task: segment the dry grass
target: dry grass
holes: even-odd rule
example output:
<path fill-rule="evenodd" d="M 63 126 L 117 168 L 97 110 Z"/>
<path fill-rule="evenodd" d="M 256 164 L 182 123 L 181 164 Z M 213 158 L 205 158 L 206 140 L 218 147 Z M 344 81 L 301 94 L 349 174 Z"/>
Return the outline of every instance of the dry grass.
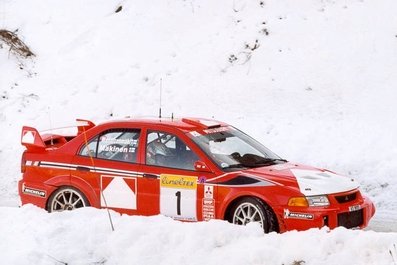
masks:
<path fill-rule="evenodd" d="M 35 55 L 24 42 L 22 42 L 16 34 L 15 32 L 7 31 L 9 30 L 0 29 L 0 42 L 2 41 L 3 42 L 9 46 L 9 51 L 20 57 L 25 58 L 31 57 L 35 56 Z"/>

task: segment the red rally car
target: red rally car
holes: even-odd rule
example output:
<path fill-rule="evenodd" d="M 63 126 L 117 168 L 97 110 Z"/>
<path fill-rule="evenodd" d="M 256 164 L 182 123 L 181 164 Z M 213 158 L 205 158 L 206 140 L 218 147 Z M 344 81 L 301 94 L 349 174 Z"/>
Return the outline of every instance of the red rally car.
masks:
<path fill-rule="evenodd" d="M 305 230 L 311 228 L 330 227 L 365 228 L 375 212 L 374 204 L 360 192 L 358 183 L 351 179 L 326 170 L 289 162 L 281 158 L 241 131 L 227 124 L 213 120 L 193 118 L 172 119 L 158 118 L 154 119 L 128 119 L 106 122 L 98 125 L 86 120 L 78 120 L 76 135 L 50 134 L 41 134 L 34 128 L 25 126 L 22 130 L 21 142 L 26 148 L 22 156 L 21 166 L 22 178 L 19 182 L 19 193 L 23 204 L 32 203 L 51 212 L 67 210 L 88 206 L 113 209 L 121 213 L 137 215 L 156 215 L 160 214 L 184 221 L 200 221 L 214 219 L 227 220 L 235 224 L 244 225 L 250 222 L 258 222 L 263 228 L 264 232 L 296 230 Z"/>

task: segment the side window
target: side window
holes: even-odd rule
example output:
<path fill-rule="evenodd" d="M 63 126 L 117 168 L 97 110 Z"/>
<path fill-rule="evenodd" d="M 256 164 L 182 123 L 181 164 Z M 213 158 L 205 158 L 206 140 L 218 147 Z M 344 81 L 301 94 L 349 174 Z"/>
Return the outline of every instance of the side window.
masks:
<path fill-rule="evenodd" d="M 97 136 L 89 142 L 88 145 L 84 145 L 82 149 L 80 150 L 79 154 L 82 156 L 87 156 L 96 157 L 97 143 L 98 136 Z"/>
<path fill-rule="evenodd" d="M 149 131 L 147 139 L 146 148 L 146 164 L 151 165 L 167 167 L 181 169 L 194 170 L 194 164 L 198 159 L 197 155 L 181 140 L 176 136 L 168 133 L 156 131 Z"/>
<path fill-rule="evenodd" d="M 109 130 L 102 133 L 94 138 L 86 145 L 80 150 L 80 155 L 85 156 L 90 156 L 101 159 L 120 161 L 135 163 L 137 158 L 139 135 L 140 137 L 140 130 L 118 129 L 113 130 Z"/>

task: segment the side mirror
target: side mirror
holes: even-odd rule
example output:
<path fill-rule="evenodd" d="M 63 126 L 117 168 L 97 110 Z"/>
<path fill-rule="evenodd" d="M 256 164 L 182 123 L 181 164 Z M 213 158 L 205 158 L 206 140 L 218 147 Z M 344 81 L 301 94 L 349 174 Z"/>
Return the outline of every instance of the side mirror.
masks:
<path fill-rule="evenodd" d="M 194 167 L 196 171 L 205 172 L 211 172 L 211 171 L 208 167 L 205 162 L 201 161 L 197 161 L 194 163 Z"/>

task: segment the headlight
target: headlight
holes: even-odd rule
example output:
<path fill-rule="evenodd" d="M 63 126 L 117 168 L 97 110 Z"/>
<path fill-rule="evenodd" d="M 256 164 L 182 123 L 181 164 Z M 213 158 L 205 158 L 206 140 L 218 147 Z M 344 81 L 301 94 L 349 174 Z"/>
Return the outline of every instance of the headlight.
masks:
<path fill-rule="evenodd" d="M 327 206 L 329 205 L 329 201 L 327 196 L 323 195 L 321 196 L 310 196 L 306 197 L 306 198 L 308 202 L 309 206 Z"/>
<path fill-rule="evenodd" d="M 304 207 L 313 206 L 311 207 L 320 206 L 327 206 L 329 205 L 329 201 L 327 196 L 323 195 L 319 196 L 315 196 L 299 197 L 294 197 L 290 198 L 288 202 L 288 206 L 297 206 Z"/>

